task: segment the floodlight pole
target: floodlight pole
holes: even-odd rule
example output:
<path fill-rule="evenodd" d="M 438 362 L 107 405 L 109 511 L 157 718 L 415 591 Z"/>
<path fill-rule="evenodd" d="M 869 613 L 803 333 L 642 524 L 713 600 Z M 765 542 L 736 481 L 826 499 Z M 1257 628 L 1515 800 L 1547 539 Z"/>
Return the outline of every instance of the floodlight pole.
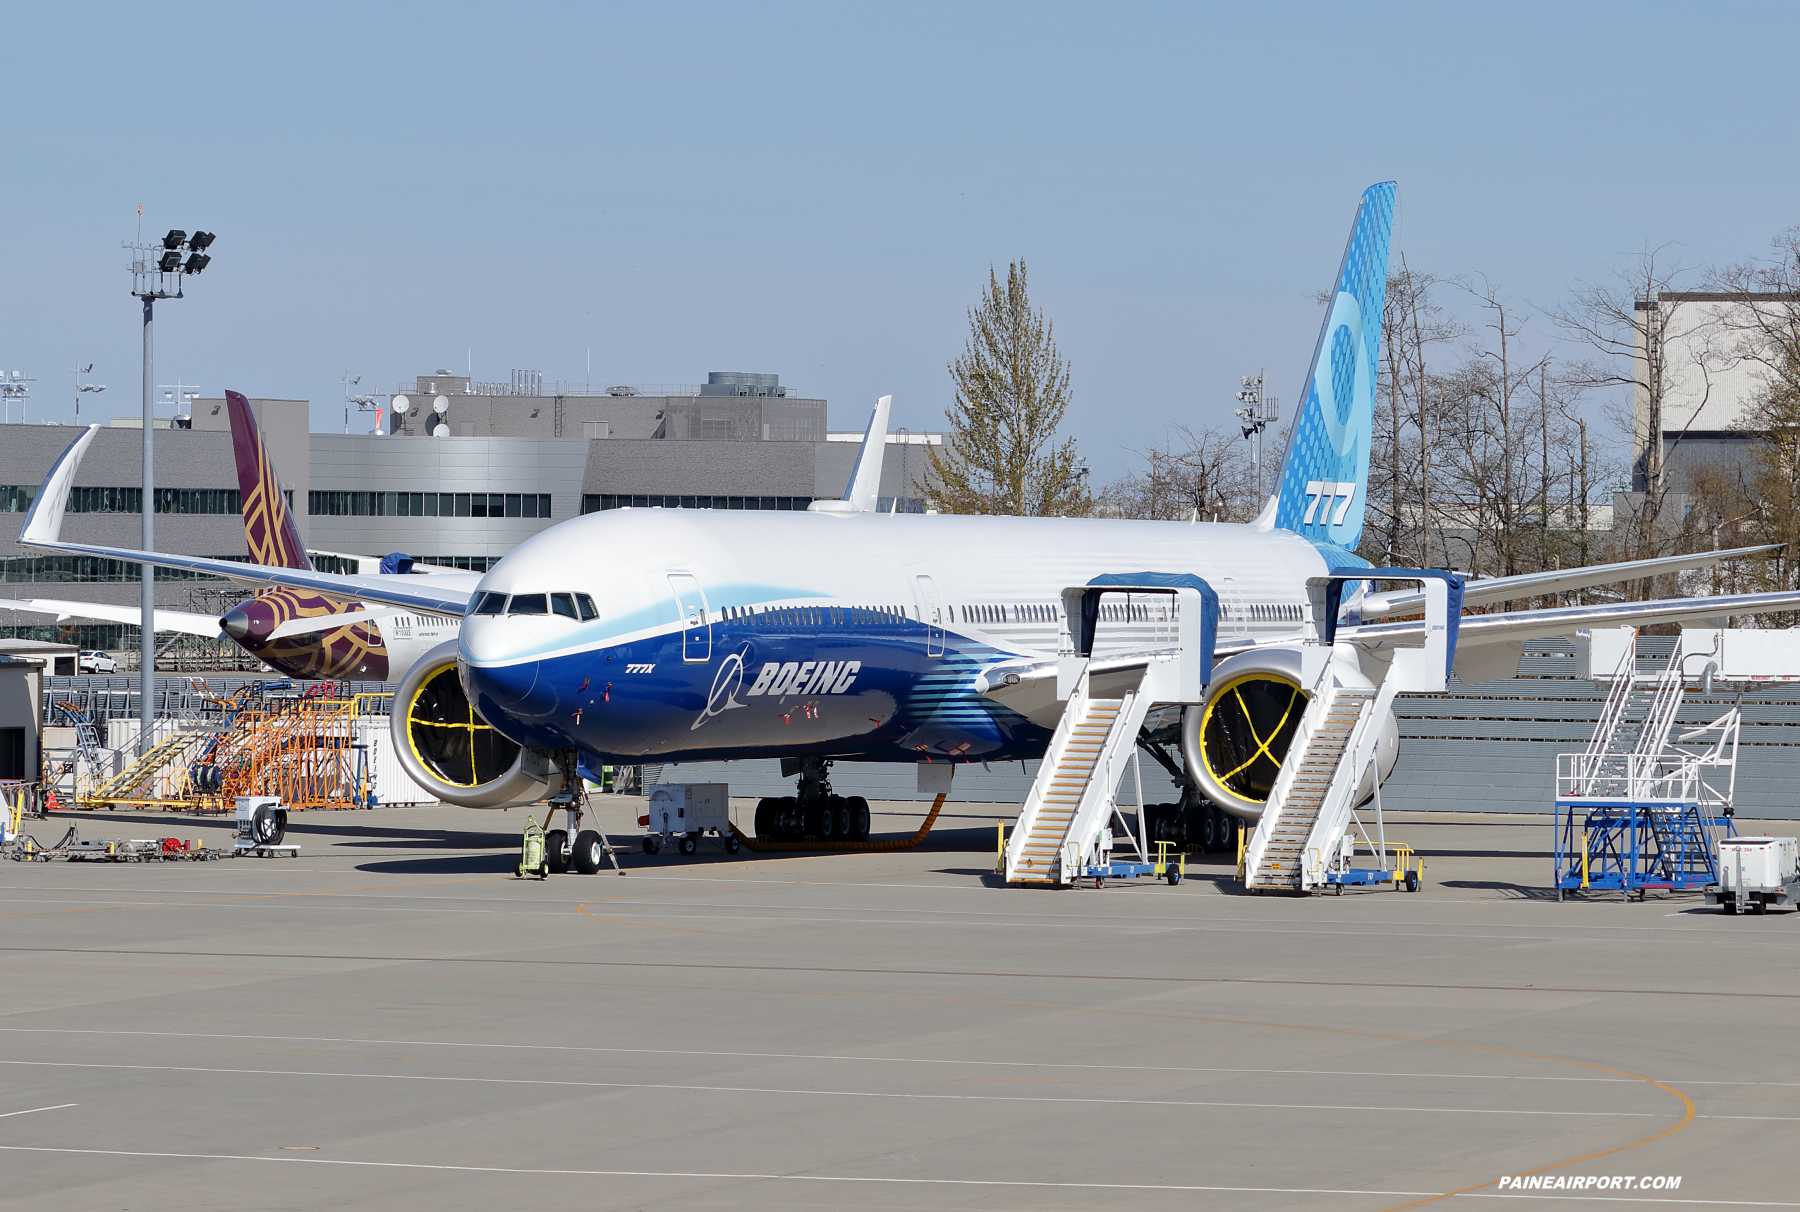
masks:
<path fill-rule="evenodd" d="M 141 550 L 153 553 L 155 497 L 153 449 L 154 417 L 154 377 L 153 344 L 154 300 L 183 297 L 183 276 L 200 273 L 212 259 L 206 252 L 214 240 L 213 234 L 196 231 L 191 239 L 185 232 L 173 230 L 157 244 L 127 243 L 122 246 L 132 251 L 133 295 L 141 300 L 143 353 L 142 377 L 142 445 Z M 141 566 L 139 755 L 147 752 L 152 745 L 154 720 L 155 600 L 155 566 L 144 562 Z M 181 253 L 188 253 L 185 264 Z"/>
<path fill-rule="evenodd" d="M 142 437 L 141 551 L 154 552 L 154 460 L 153 456 L 154 400 L 153 318 L 155 293 L 141 294 L 143 335 Z M 140 674 L 140 729 L 138 751 L 140 755 L 148 751 L 152 743 L 154 718 L 155 594 L 155 570 L 153 564 L 145 563 L 141 565 Z"/>

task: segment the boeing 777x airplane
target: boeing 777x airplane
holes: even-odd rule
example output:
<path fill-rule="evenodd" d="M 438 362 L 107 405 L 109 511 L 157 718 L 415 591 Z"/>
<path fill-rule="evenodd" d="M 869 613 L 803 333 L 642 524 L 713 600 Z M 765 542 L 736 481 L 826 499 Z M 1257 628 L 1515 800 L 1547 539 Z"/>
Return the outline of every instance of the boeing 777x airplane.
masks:
<path fill-rule="evenodd" d="M 439 577 L 348 576 L 61 542 L 58 536 L 66 489 L 89 435 L 78 439 L 46 479 L 20 541 L 37 549 L 137 560 L 405 611 L 461 616 L 457 634 L 414 662 L 395 697 L 395 745 L 416 778 L 446 801 L 480 808 L 535 801 L 572 779 L 576 765 L 786 757 L 811 768 L 792 820 L 758 822 L 775 834 L 858 835 L 867 823 L 844 817 L 817 773 L 831 759 L 904 763 L 1039 758 L 1061 716 L 1056 667 L 1068 588 L 1158 575 L 1205 583 L 1218 598 L 1216 654 L 1201 701 L 1174 708 L 1190 799 L 1254 821 L 1271 790 L 1303 695 L 1300 654 L 1313 618 L 1308 580 L 1370 568 L 1354 553 L 1363 524 L 1394 186 L 1383 182 L 1362 194 L 1272 497 L 1248 525 L 1095 519 L 885 514 L 874 512 L 888 401 L 878 404 L 845 500 L 817 502 L 804 514 L 624 508 L 569 519 L 527 540 L 469 590 Z M 1511 674 L 1525 640 L 1589 628 L 1796 609 L 1799 592 L 1486 613 L 1460 618 L 1453 659 L 1464 682 Z M 1396 647 L 1421 639 L 1420 591 L 1374 592 L 1370 582 L 1352 582 L 1343 595 L 1330 656 L 1345 681 L 1380 682 Z M 1093 617 L 1092 677 L 1130 668 L 1168 642 L 1172 598 L 1116 594 Z M 1474 606 L 1705 565 L 1735 551 L 1467 582 L 1461 601 Z M 1391 715 L 1385 720 L 1376 777 L 1392 770 L 1398 732 Z"/>

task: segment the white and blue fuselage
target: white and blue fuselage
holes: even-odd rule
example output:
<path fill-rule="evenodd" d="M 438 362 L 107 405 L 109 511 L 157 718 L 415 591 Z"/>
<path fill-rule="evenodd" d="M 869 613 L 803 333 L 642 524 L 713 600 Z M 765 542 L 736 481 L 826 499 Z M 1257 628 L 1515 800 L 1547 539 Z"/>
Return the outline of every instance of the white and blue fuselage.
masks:
<path fill-rule="evenodd" d="M 615 510 L 572 519 L 525 542 L 483 578 L 460 631 L 460 667 L 470 701 L 487 721 L 523 746 L 551 750 L 577 749 L 596 762 L 676 761 L 811 755 L 881 761 L 1014 759 L 1040 756 L 1050 730 L 981 694 L 976 675 L 996 662 L 1057 654 L 1062 590 L 1106 573 L 1183 572 L 1204 577 L 1220 596 L 1219 639 L 1293 633 L 1300 629 L 1307 578 L 1340 568 L 1343 555 L 1288 532 L 1241 525 L 1081 519 L 653 510 Z M 1154 646 L 1167 629 L 1161 599 L 1140 607 L 1117 605 L 1102 617 L 1095 654 Z"/>

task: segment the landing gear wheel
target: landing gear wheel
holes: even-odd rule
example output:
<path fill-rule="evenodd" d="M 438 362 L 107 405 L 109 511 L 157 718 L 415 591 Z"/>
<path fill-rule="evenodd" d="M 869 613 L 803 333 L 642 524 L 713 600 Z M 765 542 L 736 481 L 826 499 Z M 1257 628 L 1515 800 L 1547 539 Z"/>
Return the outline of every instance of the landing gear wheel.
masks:
<path fill-rule="evenodd" d="M 754 817 L 754 833 L 756 837 L 765 839 L 773 837 L 775 832 L 774 816 L 775 812 L 775 801 L 769 797 L 764 797 L 758 800 Z"/>
<path fill-rule="evenodd" d="M 837 839 L 837 824 L 838 814 L 831 801 L 814 808 L 813 812 L 818 822 L 812 831 L 821 841 L 831 842 Z"/>
<path fill-rule="evenodd" d="M 653 855 L 658 853 L 661 848 L 661 838 L 655 835 L 645 836 L 642 842 L 642 848 L 644 853 L 648 855 Z"/>
<path fill-rule="evenodd" d="M 741 843 L 739 836 L 734 832 L 727 835 L 724 841 L 724 845 L 727 853 L 734 854 L 740 853 Z"/>
<path fill-rule="evenodd" d="M 1405 876 L 1404 880 L 1406 891 L 1410 893 L 1416 893 L 1420 887 L 1420 877 L 1418 871 L 1408 871 Z"/>
<path fill-rule="evenodd" d="M 853 796 L 846 800 L 852 814 L 852 830 L 850 836 L 854 841 L 867 842 L 870 836 L 871 816 L 869 805 L 865 797 Z"/>
<path fill-rule="evenodd" d="M 861 840 L 856 837 L 854 830 L 854 812 L 847 802 L 840 802 L 835 811 L 837 826 L 837 834 L 840 840 L 849 841 Z"/>
<path fill-rule="evenodd" d="M 581 874 L 594 874 L 599 871 L 604 854 L 603 844 L 598 831 L 586 830 L 578 834 L 570 857 L 573 870 Z"/>
<path fill-rule="evenodd" d="M 803 821 L 798 808 L 798 800 L 794 797 L 778 797 L 772 801 L 772 820 L 775 836 L 781 840 L 799 840 L 804 834 Z"/>
<path fill-rule="evenodd" d="M 568 872 L 570 864 L 569 841 L 567 832 L 561 829 L 546 831 L 544 843 L 547 863 L 551 872 L 559 874 Z"/>
<path fill-rule="evenodd" d="M 697 839 L 695 835 L 689 834 L 679 839 L 679 852 L 685 856 L 692 855 L 697 852 Z"/>
<path fill-rule="evenodd" d="M 1200 841 L 1202 851 L 1208 853 L 1218 850 L 1219 813 L 1216 807 L 1209 805 L 1202 809 L 1200 825 Z"/>

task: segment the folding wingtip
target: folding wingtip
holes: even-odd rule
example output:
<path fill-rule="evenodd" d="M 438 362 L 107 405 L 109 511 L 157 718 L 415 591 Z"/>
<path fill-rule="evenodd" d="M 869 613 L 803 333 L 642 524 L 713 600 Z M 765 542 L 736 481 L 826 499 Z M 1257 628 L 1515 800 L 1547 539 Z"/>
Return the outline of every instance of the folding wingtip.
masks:
<path fill-rule="evenodd" d="M 48 471 L 34 498 L 20 531 L 19 542 L 26 545 L 58 542 L 69 489 L 83 457 L 100 429 L 99 424 L 90 424 L 71 443 Z"/>

